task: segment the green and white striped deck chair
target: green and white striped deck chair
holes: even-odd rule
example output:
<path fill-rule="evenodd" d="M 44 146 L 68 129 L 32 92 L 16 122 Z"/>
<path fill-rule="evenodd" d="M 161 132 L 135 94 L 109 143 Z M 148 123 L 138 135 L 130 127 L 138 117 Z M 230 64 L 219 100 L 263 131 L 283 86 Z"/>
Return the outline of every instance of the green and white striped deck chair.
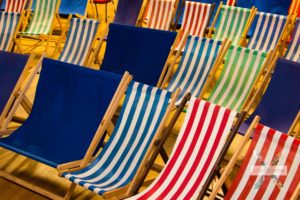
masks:
<path fill-rule="evenodd" d="M 60 4 L 60 0 L 35 0 L 34 4 L 35 6 L 34 11 L 32 17 L 28 15 L 26 17 L 25 21 L 25 25 L 21 31 L 18 36 L 20 40 L 24 37 L 34 39 L 38 39 L 38 42 L 33 45 L 33 47 L 28 48 L 27 51 L 32 49 L 44 42 L 47 42 L 46 47 L 46 52 L 47 50 L 50 37 L 52 34 L 53 24 L 55 17 L 58 17 L 58 9 Z M 18 47 L 21 52 L 22 53 L 23 53 L 22 49 L 20 47 L 20 43 L 16 42 Z M 28 22 L 30 18 L 31 18 L 30 22 L 28 24 Z"/>
<path fill-rule="evenodd" d="M 258 79 L 266 68 L 270 62 L 267 59 L 267 54 L 263 52 L 246 48 L 234 46 L 231 46 L 228 51 L 225 57 L 225 63 L 221 73 L 219 77 L 213 85 L 212 82 L 214 77 L 211 77 L 206 83 L 205 89 L 212 85 L 212 90 L 208 96 L 207 100 L 216 104 L 235 110 L 239 112 L 242 111 Z M 201 95 L 203 96 L 203 92 Z"/>
<path fill-rule="evenodd" d="M 215 16 L 214 20 L 209 31 L 208 36 L 210 38 L 221 40 L 223 40 L 227 38 L 232 41 L 233 44 L 237 44 L 240 42 L 242 35 L 247 34 L 248 31 L 251 23 L 253 21 L 253 17 L 252 16 L 256 9 L 254 7 L 251 9 L 236 7 L 224 5 L 221 2 L 217 12 Z M 214 35 L 213 33 L 213 29 L 215 28 Z"/>

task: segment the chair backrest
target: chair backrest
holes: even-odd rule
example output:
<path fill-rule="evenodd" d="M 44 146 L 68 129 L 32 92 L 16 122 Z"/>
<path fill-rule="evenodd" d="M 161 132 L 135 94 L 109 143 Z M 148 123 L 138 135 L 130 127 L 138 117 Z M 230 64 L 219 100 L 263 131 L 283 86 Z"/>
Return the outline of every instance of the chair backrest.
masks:
<path fill-rule="evenodd" d="M 21 13 L 25 8 L 27 1 L 28 0 L 6 0 L 5 3 L 5 9 L 3 9 L 7 12 L 16 12 Z"/>
<path fill-rule="evenodd" d="M 139 194 L 129 199 L 196 199 L 200 192 L 213 167 L 219 156 L 232 127 L 236 116 L 236 112 L 220 106 L 198 99 L 192 98 L 188 108 L 186 116 L 168 161 L 162 171 L 153 183 L 149 187 Z"/>
<path fill-rule="evenodd" d="M 10 97 L 25 67 L 29 57 L 28 55 L 24 55 L 12 53 L 8 52 L 0 51 L 0 92 L 1 90 L 0 97 L 0 116 Z"/>
<path fill-rule="evenodd" d="M 208 98 L 208 100 L 215 103 L 229 108 L 233 110 L 241 111 L 249 94 L 251 91 L 255 82 L 259 75 L 262 68 L 263 64 L 266 59 L 266 53 L 263 52 L 236 46 L 231 46 L 228 51 L 227 55 L 226 55 L 224 67 L 221 74 Z"/>
<path fill-rule="evenodd" d="M 141 7 L 142 7 L 143 1 L 144 0 L 119 0 L 115 16 L 114 23 L 120 24 L 129 25 L 135 26 L 137 22 Z"/>
<path fill-rule="evenodd" d="M 186 92 L 190 92 L 194 97 L 199 97 L 205 82 L 206 82 L 208 75 L 214 64 L 218 55 L 222 43 L 221 41 L 193 36 L 189 36 L 187 42 L 184 52 L 179 65 L 176 72 L 167 88 L 170 91 L 175 91 L 176 88 L 181 88 L 180 100 Z"/>
<path fill-rule="evenodd" d="M 145 25 L 149 28 L 157 29 L 162 30 L 169 30 L 175 13 L 178 2 L 178 0 L 148 0 L 150 1 L 148 5 L 147 16 L 146 15 L 147 25 Z"/>
<path fill-rule="evenodd" d="M 88 0 L 75 0 L 77 1 L 71 0 L 61 0 L 60 6 L 59 7 L 59 11 L 57 11 L 61 14 L 69 15 L 70 14 L 84 16 L 86 16 Z"/>
<path fill-rule="evenodd" d="M 24 33 L 32 35 L 46 34 L 46 35 L 50 33 L 53 21 L 55 16 L 55 12 L 57 12 L 57 8 L 59 1 L 60 0 L 35 0 L 35 6 L 32 18 L 28 26 L 26 31 Z"/>
<path fill-rule="evenodd" d="M 130 182 L 135 174 L 145 155 L 148 148 L 165 116 L 171 96 L 171 93 L 160 89 L 135 82 L 132 82 L 128 88 L 121 112 L 113 132 L 109 140 L 96 159 L 88 166 L 82 170 L 69 174 L 65 174 L 64 176 L 81 185 L 99 194 L 124 186 Z"/>
<path fill-rule="evenodd" d="M 177 35 L 177 33 L 173 32 L 150 29 L 130 26 L 115 24 L 110 24 L 109 29 L 106 51 L 102 65 L 100 70 L 110 71 L 115 73 L 122 74 L 126 71 L 133 75 L 135 81 L 147 84 L 152 86 L 156 86 L 162 72 L 169 53 Z"/>
<path fill-rule="evenodd" d="M 13 37 L 15 31 L 17 31 L 16 28 L 19 22 L 21 16 L 19 13 L 13 12 L 8 12 L 2 11 L 4 12 L 0 12 L 0 50 L 9 51 Z"/>
<path fill-rule="evenodd" d="M 59 60 L 65 62 L 74 64 L 79 65 L 84 65 L 84 64 L 88 58 L 92 43 L 93 42 L 97 32 L 99 24 L 99 21 L 91 19 L 72 18 L 70 22 L 70 27 L 68 33 L 67 39 L 63 50 L 58 59 Z"/>
<path fill-rule="evenodd" d="M 287 133 L 293 122 L 295 117 L 300 109 L 300 93 L 299 89 L 300 81 L 299 77 L 300 75 L 300 64 L 280 58 L 276 62 L 275 70 L 267 89 L 253 115 L 243 123 L 239 131 L 241 133 L 245 133 L 247 129 L 250 125 L 253 118 L 257 115 L 261 116 L 261 123 L 265 124 L 268 126 L 273 127 L 282 132 Z"/>
<path fill-rule="evenodd" d="M 284 26 L 285 26 L 287 20 L 287 16 L 272 14 L 271 13 L 257 12 L 254 20 L 252 24 L 253 35 L 251 37 L 247 46 L 248 48 L 269 52 L 270 50 L 274 50 L 284 30 Z"/>
<path fill-rule="evenodd" d="M 226 199 L 290 199 L 300 180 L 300 141 L 288 135 L 265 126 L 259 124 L 255 130 L 253 138 L 244 160 L 225 198 Z"/>
<path fill-rule="evenodd" d="M 120 75 L 90 69 L 45 58 L 43 64 L 38 84 L 33 107 L 30 115 L 23 125 L 7 138 L 0 140 L 0 146 L 1 146 L 50 166 L 55 167 L 60 164 L 82 159 L 85 154 L 116 91 L 121 79 Z"/>
<path fill-rule="evenodd" d="M 283 15 L 287 15 L 288 13 L 289 6 L 291 2 L 291 0 L 274 0 L 270 1 L 252 0 L 236 0 L 236 6 L 241 7 L 248 8 L 252 8 L 250 7 L 255 6 L 259 11 L 264 12 L 278 14 Z"/>
<path fill-rule="evenodd" d="M 292 61 L 300 63 L 300 18 L 297 18 L 296 22 L 292 36 L 292 38 L 289 45 L 286 53 L 285 58 Z"/>
<path fill-rule="evenodd" d="M 213 37 L 215 39 L 223 40 L 227 38 L 231 40 L 233 44 L 238 44 L 240 40 L 244 30 L 246 26 L 252 10 L 244 8 L 222 5 L 221 8 L 220 13 L 217 17 L 216 27 L 216 30 Z"/>

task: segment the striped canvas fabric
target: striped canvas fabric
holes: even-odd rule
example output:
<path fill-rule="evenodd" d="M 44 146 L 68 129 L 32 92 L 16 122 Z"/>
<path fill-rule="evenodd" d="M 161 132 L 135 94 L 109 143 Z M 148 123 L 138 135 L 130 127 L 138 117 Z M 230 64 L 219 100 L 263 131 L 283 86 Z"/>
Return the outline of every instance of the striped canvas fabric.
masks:
<path fill-rule="evenodd" d="M 291 40 L 285 56 L 286 59 L 291 60 L 295 62 L 296 62 L 300 63 L 300 18 L 297 18 L 294 30 L 292 37 L 292 40 Z"/>
<path fill-rule="evenodd" d="M 300 158 L 299 160 L 300 152 L 300 141 L 283 133 L 262 125 L 258 125 L 254 134 L 253 139 L 239 171 L 234 181 L 225 198 L 226 199 L 258 199 L 256 200 L 265 199 L 290 199 L 300 180 Z M 259 170 L 263 170 L 260 172 L 270 172 L 268 173 L 256 174 Z M 271 172 L 275 169 L 275 173 Z"/>
<path fill-rule="evenodd" d="M 193 36 L 189 36 L 187 42 L 181 61 L 178 67 L 176 72 L 167 88 L 170 91 L 174 91 L 178 88 L 181 88 L 180 101 L 186 92 L 191 92 L 192 96 L 199 97 L 201 91 L 209 73 L 212 68 L 214 64 L 220 49 L 221 45 L 221 41 Z"/>
<path fill-rule="evenodd" d="M 124 186 L 130 182 L 135 174 L 161 122 L 166 111 L 172 94 L 169 92 L 145 85 L 132 82 L 128 89 L 121 113 L 114 130 L 108 142 L 102 150 L 97 159 L 84 169 L 70 174 L 64 174 L 65 177 L 74 182 L 83 186 L 96 193 L 100 194 Z"/>
<path fill-rule="evenodd" d="M 56 8 L 58 1 L 59 0 L 39 0 L 35 2 L 35 7 L 32 19 L 30 22 L 28 27 L 24 34 L 33 35 L 45 34 L 49 34 L 50 32 L 54 17 L 55 17 Z"/>
<path fill-rule="evenodd" d="M 185 120 L 181 129 L 170 157 L 162 172 L 148 188 L 139 194 L 130 198 L 131 200 L 136 199 L 140 200 L 145 199 L 196 199 L 199 194 L 215 163 L 225 143 L 236 115 L 236 111 L 231 111 L 227 109 L 199 99 L 192 98 L 186 114 Z"/>
<path fill-rule="evenodd" d="M 279 40 L 281 35 L 283 32 L 284 26 L 287 20 L 287 16 L 272 14 L 270 13 L 258 12 L 252 25 L 254 33 L 249 42 L 247 46 L 248 48 L 269 52 L 270 50 L 274 50 Z"/>
<path fill-rule="evenodd" d="M 162 30 L 169 30 L 172 20 L 172 15 L 174 11 L 175 7 L 176 0 L 150 0 L 148 8 L 146 20 L 147 20 L 147 27 L 150 28 Z"/>
<path fill-rule="evenodd" d="M 0 50 L 4 51 L 8 51 L 13 37 L 14 33 L 16 30 L 17 25 L 20 18 L 20 14 L 15 12 L 6 12 L 2 11 L 4 12 L 0 12 Z"/>
<path fill-rule="evenodd" d="M 216 31 L 213 37 L 213 38 L 221 40 L 223 40 L 227 38 L 231 40 L 233 44 L 238 44 L 240 40 L 245 27 L 248 20 L 250 16 L 251 10 L 249 9 L 237 7 L 223 5 L 221 8 L 216 27 Z"/>
<path fill-rule="evenodd" d="M 233 110 L 241 111 L 247 97 L 254 83 L 258 77 L 259 73 L 266 58 L 266 53 L 263 52 L 236 46 L 231 46 L 226 56 L 225 64 L 221 74 L 217 81 L 217 82 L 209 96 L 208 100 L 215 103 L 229 108 Z"/>
<path fill-rule="evenodd" d="M 58 60 L 65 62 L 79 65 L 83 65 L 87 58 L 87 55 L 91 46 L 92 42 L 95 37 L 99 25 L 99 21 L 91 19 L 72 18 L 70 22 L 70 27 L 68 33 L 67 39 L 63 50 Z"/>
<path fill-rule="evenodd" d="M 10 12 L 16 12 L 21 13 L 24 9 L 24 8 L 26 5 L 27 0 L 6 0 L 5 5 L 5 11 Z"/>

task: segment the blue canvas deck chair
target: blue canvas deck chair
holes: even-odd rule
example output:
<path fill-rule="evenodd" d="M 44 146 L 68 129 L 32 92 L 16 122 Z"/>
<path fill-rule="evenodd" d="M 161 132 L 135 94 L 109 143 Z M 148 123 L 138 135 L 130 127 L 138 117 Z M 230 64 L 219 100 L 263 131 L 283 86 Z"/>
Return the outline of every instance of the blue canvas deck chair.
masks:
<path fill-rule="evenodd" d="M 248 31 L 253 20 L 256 12 L 256 8 L 249 9 L 238 7 L 229 6 L 225 5 L 221 2 L 218 9 L 214 19 L 207 35 L 210 38 L 218 39 L 219 40 L 223 40 L 226 38 L 232 41 L 233 44 L 235 45 L 239 44 L 240 41 L 242 36 L 248 33 Z"/>
<path fill-rule="evenodd" d="M 292 0 L 274 0 L 270 1 L 252 0 L 235 0 L 236 6 L 241 7 L 248 8 L 252 8 L 250 7 L 255 6 L 259 11 L 268 13 L 272 13 L 280 15 L 288 15 L 289 5 L 290 5 Z"/>
<path fill-rule="evenodd" d="M 250 38 L 247 45 L 247 36 L 245 35 L 242 36 L 241 44 L 242 46 L 246 46 L 249 48 L 258 50 L 268 52 L 271 50 L 275 51 L 282 45 L 282 40 L 285 33 L 291 21 L 290 17 L 286 16 L 273 14 L 271 13 L 257 12 L 254 20 L 250 29 L 254 32 L 253 33 L 250 37 Z"/>
<path fill-rule="evenodd" d="M 9 12 L 1 11 L 0 14 L 0 50 L 5 51 L 11 51 L 13 46 L 13 39 L 16 35 L 19 28 L 24 15 L 16 12 Z"/>
<path fill-rule="evenodd" d="M 147 84 L 153 86 L 159 86 L 167 70 L 167 62 L 171 54 L 174 50 L 173 45 L 176 39 L 177 33 L 175 32 L 164 31 L 116 24 L 110 24 L 107 43 L 106 50 L 103 62 L 100 68 L 101 70 L 110 71 L 115 73 L 122 74 L 126 71 L 133 75 L 135 81 Z"/>
<path fill-rule="evenodd" d="M 74 15 L 78 17 L 86 17 L 87 15 L 87 10 L 88 0 L 75 0 L 77 1 L 71 0 L 61 0 L 58 13 L 63 15 L 67 15 L 71 14 Z"/>
<path fill-rule="evenodd" d="M 292 61 L 300 63 L 300 18 L 297 18 L 295 24 L 291 39 L 285 55 L 285 58 Z"/>
<path fill-rule="evenodd" d="M 300 84 L 299 75 L 300 77 L 300 64 L 280 58 L 279 58 L 275 67 L 275 70 L 265 93 L 263 94 L 263 90 L 258 90 L 253 99 L 252 103 L 249 104 L 248 111 L 252 105 L 259 104 L 250 118 L 245 122 L 244 122 L 239 131 L 240 133 L 244 134 L 251 121 L 255 115 L 260 115 L 262 123 L 275 128 L 280 131 L 287 133 L 293 122 L 294 118 L 300 110 L 300 92 L 298 88 Z M 268 82 L 270 78 L 266 76 L 263 82 Z M 256 102 L 260 99 L 260 102 Z"/>
<path fill-rule="evenodd" d="M 22 55 L 8 52 L 0 51 L 0 92 L 0 132 L 8 131 L 8 126 L 12 119 L 17 109 L 21 103 L 24 98 L 25 94 L 29 87 L 35 75 L 39 68 L 40 64 L 33 66 L 32 62 L 34 56 Z"/>
<path fill-rule="evenodd" d="M 99 21 L 91 19 L 71 18 L 71 14 L 68 19 L 68 24 L 70 24 L 67 37 L 65 36 L 68 27 L 65 27 L 57 44 L 53 56 L 58 53 L 56 52 L 61 52 L 58 58 L 59 61 L 65 62 L 78 65 L 85 66 L 90 66 L 95 59 L 97 52 L 95 45 L 97 38 L 96 36 L 99 32 Z M 64 47 L 61 51 L 60 44 L 65 37 L 67 38 L 65 42 Z M 101 40 L 100 42 L 99 47 L 101 46 Z"/>
<path fill-rule="evenodd" d="M 119 101 L 123 95 L 132 77 L 126 72 L 123 77 L 120 75 L 90 69 L 45 58 L 43 62 L 32 111 L 28 118 L 19 129 L 13 132 L 10 136 L 0 139 L 0 146 L 4 148 L 32 159 L 54 168 L 62 164 L 82 159 L 85 155 L 94 136 L 97 138 L 98 131 L 106 128 L 110 118 L 114 114 L 109 112 L 112 106 L 111 102 Z M 53 199 L 58 199 L 58 196 L 47 191 L 37 186 L 33 186 L 25 180 L 20 179 L 0 170 L 0 176 L 13 181 L 29 189 L 47 196 Z M 102 118 L 106 120 L 101 122 Z"/>
<path fill-rule="evenodd" d="M 170 77 L 171 73 L 174 73 L 175 69 L 176 60 L 174 60 L 161 86 L 163 89 L 165 86 L 168 91 L 173 91 L 177 88 L 181 88 L 180 100 L 186 92 L 190 92 L 194 97 L 199 97 L 203 87 L 207 79 L 212 68 L 217 67 L 221 64 L 222 60 L 220 58 L 224 56 L 230 45 L 227 45 L 227 41 L 219 41 L 211 39 L 194 36 L 188 36 L 187 42 L 180 62 L 173 77 Z M 171 80 L 167 86 L 166 85 L 171 78 Z M 180 54 L 180 51 L 176 52 Z"/>
<path fill-rule="evenodd" d="M 141 11 L 145 5 L 146 1 L 142 0 L 119 0 L 118 3 L 115 16 L 114 23 L 134 26 L 138 24 L 141 19 L 142 21 L 142 15 Z"/>
<path fill-rule="evenodd" d="M 64 199 L 69 199 L 77 183 L 78 184 L 106 198 L 120 198 L 124 197 L 129 183 L 136 177 L 136 173 L 143 162 L 144 164 L 153 151 L 156 140 L 162 136 L 162 130 L 166 124 L 166 120 L 168 115 L 174 107 L 179 90 L 172 94 L 171 92 L 135 82 L 132 82 L 128 88 L 121 112 L 113 132 L 109 140 L 102 150 L 91 164 L 86 166 L 85 159 L 80 164 L 79 169 L 73 169 L 69 172 L 63 173 L 63 176 L 73 182 Z"/>
<path fill-rule="evenodd" d="M 32 50 L 46 42 L 45 52 L 47 52 L 49 44 L 51 38 L 55 19 L 57 19 L 62 29 L 62 27 L 59 19 L 58 10 L 60 4 L 60 0 L 34 0 L 28 7 L 31 8 L 33 2 L 35 6 L 33 14 L 31 11 L 27 12 L 24 18 L 24 22 L 22 24 L 21 30 L 17 30 L 20 32 L 14 37 L 14 41 L 18 49 L 22 53 L 31 52 Z M 27 38 L 35 41 L 31 46 L 31 44 L 25 48 L 21 47 L 25 45 L 21 45 L 22 40 Z"/>
<path fill-rule="evenodd" d="M 5 6 L 4 11 L 9 12 L 13 12 L 22 13 L 23 9 L 24 11 L 27 5 L 31 0 L 4 0 L 1 2 L 4 2 Z"/>

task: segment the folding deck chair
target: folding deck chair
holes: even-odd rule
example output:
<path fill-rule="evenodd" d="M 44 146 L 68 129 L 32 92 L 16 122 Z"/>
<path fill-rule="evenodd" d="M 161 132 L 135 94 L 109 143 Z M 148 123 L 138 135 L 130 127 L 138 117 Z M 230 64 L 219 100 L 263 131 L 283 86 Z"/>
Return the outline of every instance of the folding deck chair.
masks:
<path fill-rule="evenodd" d="M 47 52 L 49 44 L 49 41 L 52 35 L 53 26 L 55 17 L 61 25 L 58 14 L 58 9 L 60 4 L 60 0 L 36 0 L 33 2 L 35 6 L 34 11 L 32 17 L 30 17 L 31 13 L 29 11 L 24 19 L 24 23 L 21 30 L 18 35 L 14 37 L 14 41 L 20 52 L 23 53 L 31 50 L 35 48 L 45 42 L 46 42 L 46 46 L 45 51 Z M 21 42 L 22 38 L 27 38 L 37 40 L 37 42 L 33 45 L 24 50 L 21 47 Z M 28 7 L 31 8 L 32 4 Z"/>
<path fill-rule="evenodd" d="M 276 14 L 281 15 L 288 15 L 288 12 L 289 6 L 292 0 L 273 0 L 271 1 L 267 0 L 263 1 L 259 0 L 235 0 L 236 2 L 236 6 L 241 7 L 248 8 L 252 8 L 250 7 L 255 6 L 259 11 L 263 12 Z"/>
<path fill-rule="evenodd" d="M 250 29 L 253 31 L 253 36 L 252 34 L 249 41 L 247 45 L 247 35 L 243 35 L 242 38 L 241 45 L 246 46 L 249 48 L 262 51 L 268 52 L 271 50 L 275 50 L 279 46 L 284 45 L 281 42 L 283 35 L 286 31 L 290 21 L 288 17 L 286 16 L 273 14 L 271 13 L 257 12 L 254 20 Z"/>
<path fill-rule="evenodd" d="M 87 15 L 87 8 L 88 0 L 75 0 L 77 1 L 71 0 L 61 0 L 59 8 L 59 14 L 68 15 L 70 14 L 75 15 L 79 17 L 86 17 Z"/>
<path fill-rule="evenodd" d="M 119 75 L 90 69 L 45 58 L 43 62 L 43 66 L 41 71 L 34 103 L 31 114 L 21 127 L 19 128 L 8 137 L 0 139 L 0 146 L 4 148 L 55 168 L 62 164 L 82 159 L 85 155 L 88 149 L 90 144 L 98 130 L 105 130 L 113 114 L 109 113 L 112 106 L 110 102 L 119 102 L 125 91 L 131 79 L 128 73 L 124 74 L 123 78 Z M 35 185 L 28 183 L 0 170 L 0 176 L 13 181 L 31 190 L 54 199 L 59 197 Z M 101 122 L 102 118 L 107 119 Z"/>
<path fill-rule="evenodd" d="M 17 33 L 17 31 L 20 26 L 22 19 L 24 15 L 16 12 L 7 12 L 4 11 L 0 12 L 0 50 L 9 51 L 11 51 L 13 46 L 13 39 Z"/>
<path fill-rule="evenodd" d="M 207 98 L 208 101 L 230 108 L 230 109 L 239 111 L 244 110 L 248 101 L 253 94 L 254 86 L 258 84 L 258 81 L 261 76 L 266 71 L 270 72 L 269 68 L 274 65 L 272 53 L 268 54 L 263 52 L 236 46 L 231 46 L 228 51 L 227 55 L 225 57 L 225 63 L 221 73 L 219 77 L 213 85 L 212 83 L 216 77 L 212 76 L 207 80 L 199 97 L 207 99 L 204 95 L 206 91 L 208 93 L 208 88 L 212 88 Z M 215 75 L 216 68 L 210 72 Z"/>
<path fill-rule="evenodd" d="M 70 26 L 68 32 L 67 38 L 63 49 L 58 59 L 60 61 L 74 64 L 84 66 L 90 66 L 89 58 L 92 57 L 90 62 L 93 62 L 97 53 L 94 47 L 97 39 L 96 37 L 99 32 L 99 21 L 91 19 L 87 19 L 73 18 L 71 19 L 69 16 L 69 22 Z M 66 27 L 62 33 L 54 52 L 53 57 L 60 49 L 59 45 L 65 36 L 66 31 Z"/>
<path fill-rule="evenodd" d="M 240 124 L 242 116 L 235 111 L 198 99 L 192 98 L 182 127 L 179 133 L 172 152 L 168 161 L 162 171 L 152 184 L 143 191 L 130 199 L 196 199 L 202 189 L 203 190 L 204 184 L 209 177 L 210 172 L 215 169 L 216 165 L 222 158 L 226 152 L 226 148 L 230 143 L 228 139 L 235 135 L 236 129 Z M 128 197 L 138 191 L 139 187 L 143 181 L 149 170 L 148 166 L 152 164 L 156 158 L 157 154 L 152 156 L 145 166 L 139 172 L 139 178 L 132 182 L 130 186 L 131 190 L 129 190 Z M 162 147 L 163 141 L 159 143 L 159 147 Z"/>
<path fill-rule="evenodd" d="M 145 6 L 146 1 L 140 0 L 119 0 L 118 3 L 115 16 L 114 23 L 134 26 L 139 23 L 140 20 L 142 20 L 141 12 L 139 11 L 143 10 L 142 7 Z"/>
<path fill-rule="evenodd" d="M 160 86 L 163 78 L 167 70 L 166 62 L 174 50 L 172 46 L 176 38 L 177 34 L 176 32 L 163 31 L 145 28 L 114 24 L 110 24 L 107 43 L 106 50 L 103 62 L 100 68 L 101 70 L 110 71 L 115 73 L 122 74 L 126 71 L 133 75 L 135 81 L 147 84 L 153 86 Z M 169 53 L 171 49 L 171 53 Z"/>
<path fill-rule="evenodd" d="M 239 7 L 227 6 L 222 4 L 222 2 L 221 2 L 214 19 L 208 33 L 208 37 L 216 39 L 223 40 L 227 38 L 232 41 L 233 44 L 237 44 L 240 42 L 242 35 L 248 34 L 247 33 L 252 22 L 255 14 L 257 10 L 253 7 L 252 9 L 248 9 Z M 213 33 L 214 30 L 214 35 Z"/>
<path fill-rule="evenodd" d="M 0 97 L 0 131 L 7 131 L 8 126 L 16 110 L 20 104 L 23 99 L 25 94 L 31 83 L 40 65 L 32 66 L 33 56 L 24 55 L 12 53 L 8 52 L 0 51 L 0 92 L 1 90 Z M 30 74 L 30 67 L 32 71 Z"/>
<path fill-rule="evenodd" d="M 300 63 L 300 18 L 297 18 L 296 20 L 294 29 L 291 40 L 286 52 L 285 57 L 287 59 L 296 62 Z"/>
<path fill-rule="evenodd" d="M 202 89 L 207 79 L 212 68 L 220 65 L 222 60 L 219 58 L 224 56 L 221 55 L 226 53 L 226 41 L 223 42 L 207 38 L 203 38 L 195 36 L 189 36 L 187 40 L 186 46 L 183 52 L 182 58 L 176 71 L 170 82 L 166 88 L 170 91 L 173 91 L 177 88 L 181 88 L 181 93 L 179 96 L 180 101 L 186 92 L 190 92 L 193 97 L 199 97 Z M 176 62 L 176 60 L 174 60 L 161 86 L 163 89 L 166 85 L 166 83 L 170 78 L 170 73 L 172 72 Z"/>
<path fill-rule="evenodd" d="M 179 3 L 179 0 L 147 0 L 147 5 L 144 10 L 143 13 L 145 23 L 147 28 L 157 29 L 162 30 L 170 30 L 172 25 L 173 20 Z"/>
<path fill-rule="evenodd" d="M 5 0 L 5 7 L 4 11 L 9 12 L 13 12 L 22 13 L 23 10 L 25 10 L 25 8 L 27 5 L 27 3 L 31 0 Z"/>
<path fill-rule="evenodd" d="M 220 187 L 229 175 L 233 168 L 239 154 L 250 137 L 253 132 L 253 139 L 248 150 L 241 166 L 237 174 L 234 179 L 232 184 L 224 199 L 288 199 L 296 200 L 298 198 L 300 187 L 300 141 L 286 134 L 260 124 L 259 123 L 256 127 L 251 129 L 240 144 L 228 165 L 225 169 L 220 179 L 214 186 L 214 190 L 209 199 L 212 200 Z"/>
<path fill-rule="evenodd" d="M 239 133 L 245 134 L 253 118 L 253 116 L 257 115 L 261 116 L 261 123 L 262 123 L 268 126 L 273 127 L 282 132 L 288 132 L 293 122 L 294 118 L 300 110 L 300 93 L 298 87 L 300 84 L 299 75 L 300 77 L 300 64 L 280 58 L 277 61 L 273 75 L 265 93 L 263 94 L 262 98 L 254 112 L 241 126 Z M 258 90 L 249 106 L 253 104 L 257 104 L 257 97 L 261 96 L 263 92 L 263 89 Z M 269 82 L 269 77 L 265 76 L 264 82 Z"/>

